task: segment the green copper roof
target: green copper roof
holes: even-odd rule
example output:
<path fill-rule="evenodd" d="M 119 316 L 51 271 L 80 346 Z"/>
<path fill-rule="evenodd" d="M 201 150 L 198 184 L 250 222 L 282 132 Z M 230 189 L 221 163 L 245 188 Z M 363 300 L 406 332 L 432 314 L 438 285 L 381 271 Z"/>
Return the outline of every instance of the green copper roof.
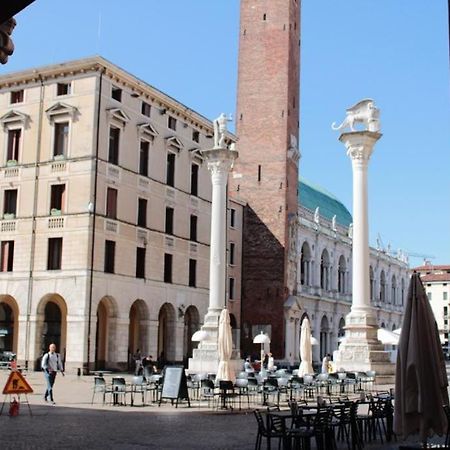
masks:
<path fill-rule="evenodd" d="M 303 179 L 299 181 L 299 201 L 300 205 L 314 212 L 318 206 L 319 208 L 319 215 L 331 221 L 334 215 L 336 215 L 336 222 L 342 226 L 347 227 L 353 222 L 351 214 L 348 210 L 335 196 L 321 188 L 310 183 Z"/>

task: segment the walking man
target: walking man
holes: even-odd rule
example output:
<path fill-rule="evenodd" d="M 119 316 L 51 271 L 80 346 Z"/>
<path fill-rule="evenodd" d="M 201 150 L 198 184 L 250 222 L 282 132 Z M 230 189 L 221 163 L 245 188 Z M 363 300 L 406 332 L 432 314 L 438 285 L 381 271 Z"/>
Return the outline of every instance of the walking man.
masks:
<path fill-rule="evenodd" d="M 46 379 L 47 387 L 44 398 L 47 402 L 49 397 L 53 405 L 55 405 L 53 394 L 53 387 L 58 369 L 64 377 L 64 372 L 61 360 L 60 354 L 56 352 L 56 345 L 53 343 L 49 345 L 49 352 L 45 353 L 42 359 L 41 367 L 44 372 L 44 375 Z"/>

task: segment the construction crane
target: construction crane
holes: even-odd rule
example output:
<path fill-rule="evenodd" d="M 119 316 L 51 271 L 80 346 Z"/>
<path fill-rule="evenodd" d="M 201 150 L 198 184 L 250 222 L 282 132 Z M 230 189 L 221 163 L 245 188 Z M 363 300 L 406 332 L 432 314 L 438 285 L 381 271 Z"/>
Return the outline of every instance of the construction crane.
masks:
<path fill-rule="evenodd" d="M 431 260 L 437 258 L 433 255 L 424 254 L 413 252 L 411 252 L 407 250 L 404 250 L 404 253 L 410 258 L 419 258 L 423 259 L 423 264 L 424 266 L 429 265 L 431 265 Z"/>

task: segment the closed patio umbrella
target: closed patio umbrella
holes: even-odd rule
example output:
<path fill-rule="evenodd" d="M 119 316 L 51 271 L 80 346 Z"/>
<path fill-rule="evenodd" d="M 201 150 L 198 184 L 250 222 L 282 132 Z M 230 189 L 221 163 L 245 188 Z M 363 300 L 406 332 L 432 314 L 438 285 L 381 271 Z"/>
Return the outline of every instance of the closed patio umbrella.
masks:
<path fill-rule="evenodd" d="M 447 422 L 442 405 L 448 405 L 447 378 L 445 363 L 436 322 L 426 294 L 418 274 L 414 272 L 410 282 L 398 350 L 396 371 L 395 390 L 394 430 L 397 434 L 406 438 L 409 434 L 419 434 L 421 442 L 426 442 L 427 438 L 435 434 L 441 435 L 446 432 Z"/>
<path fill-rule="evenodd" d="M 301 362 L 299 367 L 298 376 L 302 377 L 307 374 L 313 374 L 314 372 L 312 365 L 312 340 L 309 319 L 305 317 L 302 323 L 301 329 L 300 344 L 300 354 Z"/>
<path fill-rule="evenodd" d="M 230 323 L 230 318 L 228 310 L 225 307 L 221 312 L 219 321 L 218 340 L 219 363 L 216 380 L 235 381 L 235 374 L 230 365 L 230 361 L 232 354 L 232 333 Z"/>

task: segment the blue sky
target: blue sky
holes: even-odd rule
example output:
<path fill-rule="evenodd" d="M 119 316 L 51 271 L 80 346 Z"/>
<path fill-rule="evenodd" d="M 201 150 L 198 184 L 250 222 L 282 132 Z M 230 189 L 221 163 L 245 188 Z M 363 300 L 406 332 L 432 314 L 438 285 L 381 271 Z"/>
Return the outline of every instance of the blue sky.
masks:
<path fill-rule="evenodd" d="M 450 175 L 450 138 L 449 76 L 447 0 L 400 0 L 303 0 L 302 18 L 301 117 L 301 175 L 335 194 L 351 210 L 352 193 L 351 166 L 343 146 L 337 141 L 338 133 L 331 130 L 330 123 L 343 119 L 345 108 L 362 98 L 374 98 L 381 111 L 383 137 L 377 145 L 370 164 L 369 190 L 370 206 L 369 211 L 371 243 L 380 235 L 385 245 L 436 256 L 432 263 L 450 263 Z M 223 111 L 235 113 L 239 12 L 239 0 L 134 0 L 130 2 L 115 0 L 77 1 L 77 7 L 67 0 L 37 0 L 34 4 L 20 14 L 14 36 L 16 50 L 8 65 L 0 68 L 2 73 L 99 54 L 171 95 L 209 118 L 213 118 Z M 420 259 L 411 259 L 412 266 L 422 264 Z"/>

